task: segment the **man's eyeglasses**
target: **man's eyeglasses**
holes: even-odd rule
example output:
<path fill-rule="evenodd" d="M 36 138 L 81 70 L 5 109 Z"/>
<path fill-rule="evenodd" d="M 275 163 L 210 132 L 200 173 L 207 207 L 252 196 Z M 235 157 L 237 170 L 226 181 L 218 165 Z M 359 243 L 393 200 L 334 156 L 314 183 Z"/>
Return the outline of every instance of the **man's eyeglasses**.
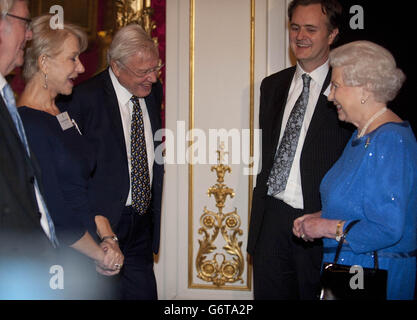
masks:
<path fill-rule="evenodd" d="M 18 16 L 8 13 L 5 14 L 8 16 L 25 22 L 25 26 L 27 30 L 30 29 L 30 25 L 32 21 L 31 19 L 23 17 Z"/>
<path fill-rule="evenodd" d="M 142 78 L 152 73 L 159 72 L 164 66 L 164 64 L 161 64 L 153 68 L 145 70 L 138 71 L 136 72 L 134 71 L 123 63 L 121 62 L 119 62 L 124 68 L 128 70 L 132 73 L 137 77 Z"/>

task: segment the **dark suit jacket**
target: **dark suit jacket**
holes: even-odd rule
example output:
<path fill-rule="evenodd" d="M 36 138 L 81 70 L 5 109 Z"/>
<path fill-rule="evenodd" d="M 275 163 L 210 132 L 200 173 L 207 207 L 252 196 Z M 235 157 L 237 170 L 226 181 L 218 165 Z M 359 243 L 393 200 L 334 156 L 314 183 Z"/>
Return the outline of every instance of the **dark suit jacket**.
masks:
<path fill-rule="evenodd" d="M 89 185 L 89 196 L 90 206 L 93 211 L 94 215 L 102 215 L 108 218 L 113 228 L 118 224 L 128 196 L 130 184 L 127 155 L 122 123 L 116 94 L 110 78 L 109 71 L 106 70 L 76 87 L 70 100 L 62 100 L 70 114 L 76 121 L 82 132 L 96 152 L 97 164 Z M 162 165 L 155 162 L 153 167 L 152 196 L 149 212 L 152 216 L 153 226 L 153 251 L 157 254 L 159 246 L 162 189 L 164 169 Z M 161 128 L 161 121 L 162 85 L 158 81 L 153 87 L 150 95 L 145 98 L 152 128 L 153 134 Z M 160 145 L 161 141 L 154 141 L 155 150 Z M 91 234 L 95 234 L 95 230 L 89 230 Z"/>
<path fill-rule="evenodd" d="M 44 253 L 48 253 L 52 248 L 50 243 L 40 224 L 40 215 L 36 199 L 34 187 L 34 177 L 40 177 L 40 173 L 32 154 L 30 160 L 27 155 L 26 151 L 19 137 L 18 133 L 11 117 L 3 100 L 0 95 L 0 244 L 0 255 L 8 255 L 28 257 L 29 256 L 40 256 Z"/>
<path fill-rule="evenodd" d="M 306 136 L 301 155 L 300 164 L 302 188 L 304 204 L 304 212 L 311 213 L 321 210 L 321 203 L 319 188 L 321 181 L 325 174 L 339 157 L 352 133 L 352 127 L 339 121 L 333 105 L 327 101 L 327 97 L 323 93 L 330 83 L 331 72 L 329 71 L 325 81 Z M 281 129 L 282 119 L 291 83 L 295 73 L 296 67 L 291 67 L 268 77 L 264 79 L 261 85 L 261 95 L 259 120 L 262 131 L 262 168 L 257 177 L 256 186 L 253 192 L 252 206 L 247 251 L 252 255 L 256 248 L 256 243 L 261 229 L 267 193 L 267 182 L 273 164 Z"/>

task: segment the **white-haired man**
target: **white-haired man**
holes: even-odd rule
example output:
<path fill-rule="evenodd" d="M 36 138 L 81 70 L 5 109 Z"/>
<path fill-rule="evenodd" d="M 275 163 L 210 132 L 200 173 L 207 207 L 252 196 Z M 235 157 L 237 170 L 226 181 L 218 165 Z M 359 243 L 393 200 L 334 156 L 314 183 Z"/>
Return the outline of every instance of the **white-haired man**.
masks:
<path fill-rule="evenodd" d="M 156 75 L 161 68 L 158 50 L 153 41 L 139 25 L 129 25 L 119 30 L 114 37 L 108 53 L 109 68 L 75 88 L 70 101 L 64 102 L 76 119 L 84 136 L 90 141 L 97 154 L 97 166 L 89 186 L 89 194 L 91 209 L 101 214 L 95 218 L 98 233 L 104 247 L 120 248 L 125 258 L 120 274 L 112 279 L 104 279 L 104 281 L 117 281 L 116 286 L 119 290 L 115 298 L 148 300 L 157 298 L 156 282 L 153 270 L 153 254 L 158 252 L 159 244 L 163 170 L 163 165 L 155 161 L 155 150 L 161 142 L 152 140 L 155 132 L 161 128 L 161 118 L 162 86 Z"/>

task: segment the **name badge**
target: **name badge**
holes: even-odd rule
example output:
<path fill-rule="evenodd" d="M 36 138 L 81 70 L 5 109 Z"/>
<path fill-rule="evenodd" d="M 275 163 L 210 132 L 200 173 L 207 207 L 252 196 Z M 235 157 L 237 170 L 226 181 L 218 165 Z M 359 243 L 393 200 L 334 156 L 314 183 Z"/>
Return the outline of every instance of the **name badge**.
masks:
<path fill-rule="evenodd" d="M 56 116 L 60 124 L 63 131 L 64 131 L 74 126 L 74 125 L 69 116 L 67 112 L 62 112 L 64 113 L 61 113 Z"/>

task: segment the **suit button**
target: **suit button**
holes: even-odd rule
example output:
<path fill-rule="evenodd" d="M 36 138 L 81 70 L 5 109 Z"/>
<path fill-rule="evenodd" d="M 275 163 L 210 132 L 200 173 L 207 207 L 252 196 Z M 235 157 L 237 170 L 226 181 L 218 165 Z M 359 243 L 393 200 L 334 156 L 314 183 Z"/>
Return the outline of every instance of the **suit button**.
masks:
<path fill-rule="evenodd" d="M 34 184 L 35 179 L 34 176 L 32 176 L 29 178 L 29 182 L 32 184 Z"/>
<path fill-rule="evenodd" d="M 11 211 L 9 207 L 7 206 L 6 205 L 3 209 L 3 213 L 6 214 L 12 213 L 11 212 Z"/>

